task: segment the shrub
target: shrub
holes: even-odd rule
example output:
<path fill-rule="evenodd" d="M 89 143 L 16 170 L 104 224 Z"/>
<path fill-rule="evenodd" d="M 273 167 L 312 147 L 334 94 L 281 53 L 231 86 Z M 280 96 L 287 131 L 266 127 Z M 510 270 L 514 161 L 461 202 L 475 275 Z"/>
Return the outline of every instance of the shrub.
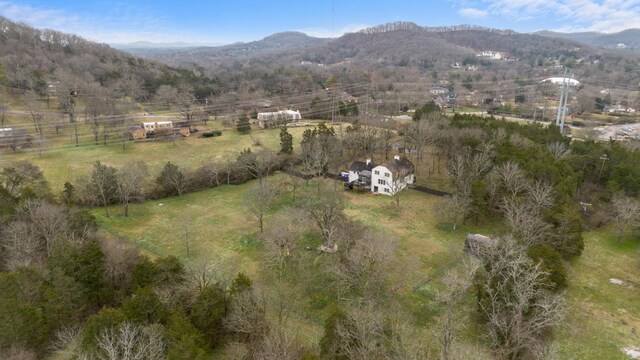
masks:
<path fill-rule="evenodd" d="M 549 283 L 549 286 L 552 290 L 557 291 L 567 287 L 567 276 L 565 267 L 562 261 L 562 257 L 559 252 L 555 250 L 550 246 L 546 244 L 539 244 L 531 247 L 528 252 L 529 257 L 536 262 L 541 264 L 541 269 L 548 273 L 547 279 Z"/>
<path fill-rule="evenodd" d="M 203 139 L 204 138 L 207 138 L 221 136 L 222 132 L 219 130 L 211 130 L 213 131 L 206 132 L 202 134 Z"/>

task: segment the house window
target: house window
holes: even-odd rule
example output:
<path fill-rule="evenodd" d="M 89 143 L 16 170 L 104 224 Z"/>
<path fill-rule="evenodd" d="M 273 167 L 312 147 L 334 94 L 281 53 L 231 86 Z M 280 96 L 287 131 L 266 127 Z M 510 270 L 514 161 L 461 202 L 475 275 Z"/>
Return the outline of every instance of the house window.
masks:
<path fill-rule="evenodd" d="M 376 170 L 375 172 L 374 170 L 375 175 L 379 175 L 380 173 L 380 172 Z"/>
<path fill-rule="evenodd" d="M 382 179 L 378 179 L 378 184 L 381 185 L 386 185 L 386 180 Z"/>
<path fill-rule="evenodd" d="M 385 177 L 390 177 L 390 173 L 385 173 Z"/>
<path fill-rule="evenodd" d="M 390 189 L 388 188 L 384 188 L 384 191 L 388 193 L 390 192 Z"/>

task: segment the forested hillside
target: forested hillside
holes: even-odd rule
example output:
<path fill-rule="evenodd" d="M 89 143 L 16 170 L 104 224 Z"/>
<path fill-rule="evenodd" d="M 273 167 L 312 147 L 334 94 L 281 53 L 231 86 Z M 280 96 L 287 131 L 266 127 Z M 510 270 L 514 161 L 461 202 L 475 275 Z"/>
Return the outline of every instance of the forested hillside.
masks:
<path fill-rule="evenodd" d="M 51 30 L 38 30 L 24 24 L 18 24 L 0 16 L 0 85 L 5 85 L 16 91 L 32 90 L 43 97 L 62 88 L 72 91 L 79 91 L 88 87 L 97 86 L 110 90 L 118 96 L 126 96 L 136 99 L 143 99 L 154 93 L 160 85 L 209 86 L 208 80 L 189 71 L 174 68 L 152 61 L 144 60 L 113 49 L 107 45 L 91 42 L 74 35 L 66 34 Z"/>

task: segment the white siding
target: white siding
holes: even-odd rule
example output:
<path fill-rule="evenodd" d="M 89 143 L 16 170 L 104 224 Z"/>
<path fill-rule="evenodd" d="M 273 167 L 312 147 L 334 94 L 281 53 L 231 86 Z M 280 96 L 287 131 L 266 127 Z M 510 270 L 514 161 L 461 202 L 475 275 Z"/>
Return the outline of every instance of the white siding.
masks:
<path fill-rule="evenodd" d="M 376 166 L 372 172 L 371 192 L 388 195 L 392 196 L 395 192 L 403 190 L 408 185 L 414 183 L 415 179 L 413 173 L 401 179 L 394 180 L 392 172 L 384 166 Z"/>

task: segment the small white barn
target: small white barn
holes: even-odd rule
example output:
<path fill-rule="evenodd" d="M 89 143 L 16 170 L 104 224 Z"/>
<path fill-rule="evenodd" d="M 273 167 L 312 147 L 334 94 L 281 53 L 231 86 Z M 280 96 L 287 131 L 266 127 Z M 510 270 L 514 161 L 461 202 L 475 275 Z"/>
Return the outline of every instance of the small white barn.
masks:
<path fill-rule="evenodd" d="M 157 122 L 144 122 L 143 125 L 144 130 L 148 133 L 150 132 L 152 133 L 160 129 L 169 129 L 173 128 L 173 122 L 171 121 L 161 121 Z"/>
<path fill-rule="evenodd" d="M 406 158 L 396 155 L 393 159 L 385 162 L 377 166 L 372 169 L 371 186 L 371 191 L 374 193 L 382 194 L 391 196 L 407 187 L 409 185 L 415 183 L 414 164 Z"/>
<path fill-rule="evenodd" d="M 0 128 L 0 138 L 5 137 L 9 137 L 13 135 L 13 128 Z"/>

